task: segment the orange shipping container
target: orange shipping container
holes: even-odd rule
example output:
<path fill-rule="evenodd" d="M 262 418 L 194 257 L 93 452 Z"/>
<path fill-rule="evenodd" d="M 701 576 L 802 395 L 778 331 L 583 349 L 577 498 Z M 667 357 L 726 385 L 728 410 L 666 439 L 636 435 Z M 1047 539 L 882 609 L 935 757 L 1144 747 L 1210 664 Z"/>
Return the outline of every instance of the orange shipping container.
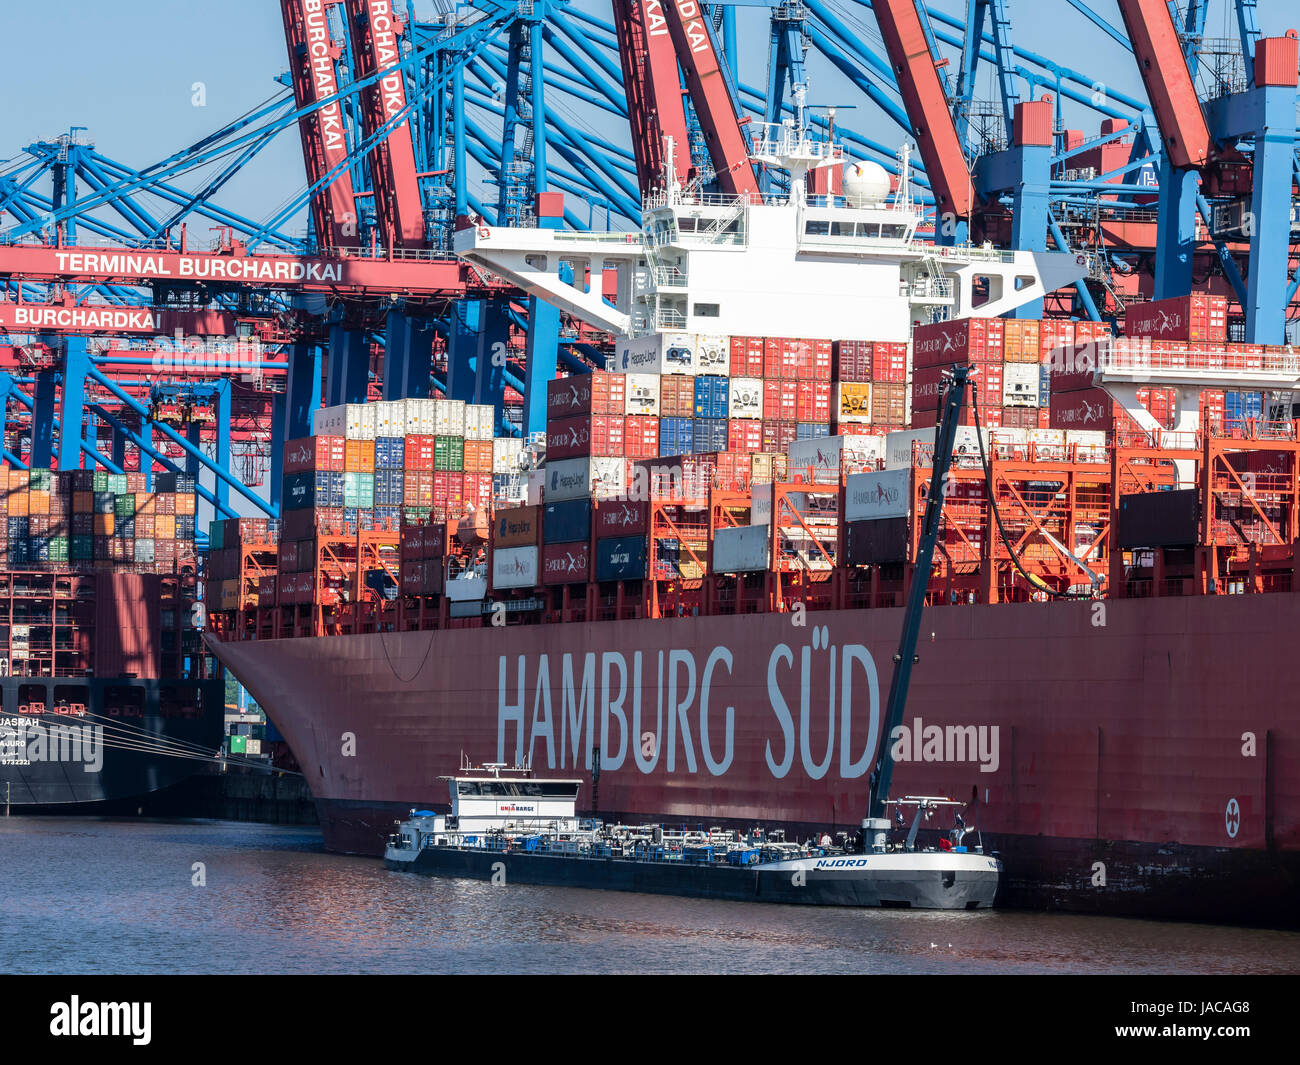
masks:
<path fill-rule="evenodd" d="M 10 489 L 8 497 L 8 514 L 12 517 L 26 517 L 29 513 L 29 492 Z"/>
<path fill-rule="evenodd" d="M 154 535 L 156 539 L 171 540 L 175 538 L 176 520 L 174 514 L 157 514 L 154 520 Z"/>
<path fill-rule="evenodd" d="M 465 440 L 464 445 L 464 454 L 463 458 L 464 472 L 475 474 L 491 474 L 493 459 L 493 440 Z"/>
<path fill-rule="evenodd" d="M 50 493 L 46 491 L 29 491 L 27 495 L 29 514 L 49 515 L 50 511 Z"/>
<path fill-rule="evenodd" d="M 194 515 L 196 511 L 196 497 L 190 493 L 177 493 L 175 498 L 176 502 L 175 510 L 177 515 Z"/>
<path fill-rule="evenodd" d="M 115 526 L 113 514 L 97 513 L 93 515 L 93 534 L 99 536 L 113 536 Z"/>
<path fill-rule="evenodd" d="M 345 445 L 345 472 L 360 473 L 373 473 L 375 468 L 375 445 L 373 440 L 346 440 Z"/>
<path fill-rule="evenodd" d="M 136 508 L 137 514 L 149 514 L 151 515 L 156 513 L 156 503 L 155 494 L 147 492 L 140 491 L 136 493 Z"/>

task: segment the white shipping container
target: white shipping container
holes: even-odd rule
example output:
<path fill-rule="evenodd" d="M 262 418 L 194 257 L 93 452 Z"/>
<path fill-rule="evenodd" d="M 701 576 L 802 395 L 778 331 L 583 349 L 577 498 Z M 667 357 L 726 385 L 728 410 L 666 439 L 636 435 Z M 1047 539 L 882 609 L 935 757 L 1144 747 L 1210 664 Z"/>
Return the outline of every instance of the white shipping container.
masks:
<path fill-rule="evenodd" d="M 620 373 L 647 373 L 692 375 L 696 373 L 696 349 L 697 339 L 694 334 L 678 333 L 657 333 L 638 338 L 620 338 L 616 343 L 614 365 L 608 368 Z"/>
<path fill-rule="evenodd" d="M 246 739 L 245 749 L 245 753 L 249 755 L 260 755 L 262 752 L 261 746 L 262 742 L 259 738 L 250 738 Z"/>
<path fill-rule="evenodd" d="M 404 401 L 404 413 L 405 435 L 433 435 L 434 415 L 434 400 L 425 398 L 419 399 L 408 399 Z"/>
<path fill-rule="evenodd" d="M 726 528 L 718 529 L 714 535 L 711 566 L 713 573 L 756 572 L 766 570 L 769 564 L 771 534 L 768 525 L 752 525 L 748 527 Z"/>
<path fill-rule="evenodd" d="M 617 498 L 625 495 L 627 488 L 627 463 L 624 457 L 590 457 L 547 462 L 544 471 L 544 498 L 547 503 L 580 498 Z"/>
<path fill-rule="evenodd" d="M 352 439 L 373 440 L 377 435 L 377 419 L 376 404 L 364 403 L 366 404 L 347 404 L 345 438 Z"/>
<path fill-rule="evenodd" d="M 1038 407 L 1040 403 L 1039 385 L 1040 381 L 1040 368 L 1038 364 L 1005 363 L 1003 367 L 1003 405 L 1017 407 Z"/>
<path fill-rule="evenodd" d="M 494 589 L 529 588 L 536 587 L 539 582 L 538 560 L 539 548 L 535 546 L 494 549 L 492 561 L 492 581 Z"/>
<path fill-rule="evenodd" d="M 696 373 L 703 374 L 728 375 L 730 366 L 730 338 L 726 335 L 710 335 L 700 334 L 696 347 Z"/>
<path fill-rule="evenodd" d="M 1030 443 L 1037 445 L 1063 445 L 1067 442 L 1066 437 L 1066 431 L 1061 429 L 1039 428 L 1027 430 Z M 1102 432 L 1092 431 L 1098 436 L 1104 436 Z"/>
<path fill-rule="evenodd" d="M 882 437 L 856 434 L 843 434 L 837 436 L 794 441 L 790 446 L 788 453 L 788 473 L 791 480 L 806 480 L 811 469 L 812 480 L 821 483 L 837 483 L 842 473 L 855 472 L 864 468 L 873 468 L 884 452 Z"/>
<path fill-rule="evenodd" d="M 520 456 L 523 450 L 522 442 L 516 438 L 494 438 L 493 443 L 493 474 L 516 474 L 520 472 Z"/>
<path fill-rule="evenodd" d="M 987 430 L 992 455 L 1005 460 L 1025 460 L 1028 456 L 1028 429 L 1014 427 L 997 427 Z"/>
<path fill-rule="evenodd" d="M 761 419 L 763 415 L 763 382 L 761 378 L 737 377 L 731 379 L 729 389 L 729 403 L 728 418 L 733 419 Z"/>
<path fill-rule="evenodd" d="M 625 416 L 658 416 L 661 390 L 661 376 L 656 373 L 627 373 L 625 383 Z"/>
<path fill-rule="evenodd" d="M 891 432 L 885 436 L 885 469 L 897 469 L 911 466 L 913 459 L 913 444 L 919 442 L 922 446 L 923 464 L 931 465 L 937 426 L 920 429 Z M 978 460 L 980 454 L 979 439 L 974 426 L 958 426 L 954 442 L 954 455 L 959 458 L 972 457 Z M 984 430 L 984 437 L 986 449 L 989 441 L 988 430 Z"/>
<path fill-rule="evenodd" d="M 468 440 L 484 441 L 493 439 L 495 412 L 493 405 L 466 404 L 464 418 L 464 438 Z"/>
<path fill-rule="evenodd" d="M 347 427 L 347 404 L 316 409 L 312 415 L 312 436 L 345 436 Z"/>
<path fill-rule="evenodd" d="M 375 436 L 380 437 L 387 437 L 400 436 L 404 431 L 404 410 L 403 401 L 380 401 L 369 405 L 373 408 L 375 421 Z"/>
<path fill-rule="evenodd" d="M 773 506 L 773 495 L 771 483 L 753 485 L 751 489 L 751 503 L 750 526 L 766 526 L 770 524 Z"/>
<path fill-rule="evenodd" d="M 465 401 L 440 399 L 434 401 L 434 435 L 463 436 L 465 427 Z"/>
<path fill-rule="evenodd" d="M 910 513 L 911 470 L 904 468 L 890 470 L 850 474 L 846 479 L 845 519 L 849 521 L 904 517 Z"/>

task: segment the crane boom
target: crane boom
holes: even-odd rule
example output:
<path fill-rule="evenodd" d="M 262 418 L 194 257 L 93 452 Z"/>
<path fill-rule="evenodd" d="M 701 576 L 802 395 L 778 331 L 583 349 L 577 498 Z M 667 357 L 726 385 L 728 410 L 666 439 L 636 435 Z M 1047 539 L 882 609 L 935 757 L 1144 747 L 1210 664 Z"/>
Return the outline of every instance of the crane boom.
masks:
<path fill-rule="evenodd" d="M 889 739 L 903 718 L 932 563 L 942 516 L 945 487 L 969 379 L 970 366 L 954 365 L 949 373 L 949 382 L 944 394 L 936 435 L 932 473 L 912 580 L 909 587 L 906 607 L 888 696 L 883 731 L 872 776 L 866 817 L 873 819 L 885 817 L 885 803 L 888 799 L 893 767 Z"/>

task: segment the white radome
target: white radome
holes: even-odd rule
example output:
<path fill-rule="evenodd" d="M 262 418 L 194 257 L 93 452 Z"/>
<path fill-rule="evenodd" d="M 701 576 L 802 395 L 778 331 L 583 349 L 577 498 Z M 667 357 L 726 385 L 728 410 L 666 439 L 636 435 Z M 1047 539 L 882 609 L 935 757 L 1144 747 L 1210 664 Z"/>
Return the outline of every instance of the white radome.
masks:
<path fill-rule="evenodd" d="M 853 207 L 865 207 L 886 203 L 891 190 L 891 179 L 889 173 L 880 165 L 871 161 L 854 161 L 845 165 L 842 184 L 843 193 Z"/>

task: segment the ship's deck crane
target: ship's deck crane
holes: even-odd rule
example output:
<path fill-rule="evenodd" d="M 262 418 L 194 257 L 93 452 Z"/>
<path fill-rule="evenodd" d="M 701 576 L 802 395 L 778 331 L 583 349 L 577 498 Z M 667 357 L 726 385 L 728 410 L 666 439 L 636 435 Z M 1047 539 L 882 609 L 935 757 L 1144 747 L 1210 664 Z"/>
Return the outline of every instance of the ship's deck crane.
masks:
<path fill-rule="evenodd" d="M 872 773 L 864 829 L 877 832 L 889 826 L 886 811 L 893 769 L 890 738 L 903 719 L 913 666 L 916 662 L 916 648 L 934 554 L 941 524 L 946 483 L 969 380 L 970 366 L 956 364 L 949 372 L 936 433 L 931 480 L 914 567 L 914 575 L 909 587 L 898 650 L 894 658 L 894 665 L 875 765 Z M 864 832 L 864 846 L 870 846 Z"/>

